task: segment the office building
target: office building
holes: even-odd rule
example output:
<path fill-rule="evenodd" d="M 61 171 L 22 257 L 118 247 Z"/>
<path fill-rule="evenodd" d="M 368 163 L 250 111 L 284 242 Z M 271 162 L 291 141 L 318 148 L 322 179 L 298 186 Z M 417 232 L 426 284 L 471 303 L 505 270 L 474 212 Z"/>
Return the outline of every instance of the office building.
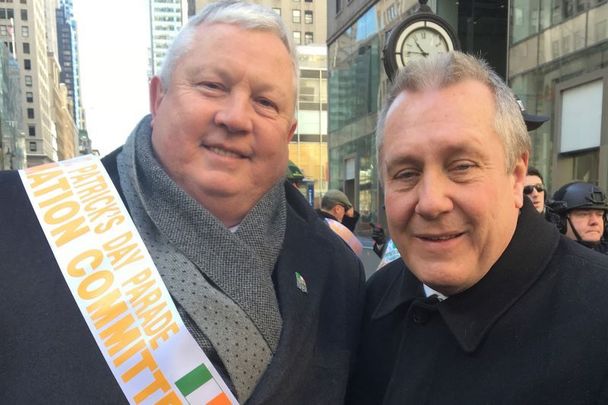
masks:
<path fill-rule="evenodd" d="M 149 0 L 150 34 L 150 57 L 149 76 L 158 75 L 163 61 L 170 44 L 187 19 L 188 8 L 188 4 L 186 0 Z"/>

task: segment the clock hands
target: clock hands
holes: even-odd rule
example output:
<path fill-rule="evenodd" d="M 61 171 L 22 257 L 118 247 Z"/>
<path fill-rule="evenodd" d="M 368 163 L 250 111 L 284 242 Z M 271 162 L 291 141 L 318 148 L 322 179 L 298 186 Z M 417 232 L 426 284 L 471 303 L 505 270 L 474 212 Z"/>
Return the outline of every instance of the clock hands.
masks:
<path fill-rule="evenodd" d="M 424 51 L 421 47 L 415 37 L 414 40 L 414 41 L 416 45 L 421 52 L 420 53 L 424 56 L 428 56 L 429 54 L 429 53 Z"/>

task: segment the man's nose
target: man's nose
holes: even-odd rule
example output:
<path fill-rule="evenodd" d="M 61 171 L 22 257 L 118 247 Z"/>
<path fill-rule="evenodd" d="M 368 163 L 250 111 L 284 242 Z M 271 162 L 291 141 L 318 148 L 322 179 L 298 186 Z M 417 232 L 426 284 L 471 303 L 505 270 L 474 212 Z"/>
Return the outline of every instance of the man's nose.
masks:
<path fill-rule="evenodd" d="M 603 212 L 592 212 L 589 217 L 592 224 L 597 224 L 602 222 L 603 218 Z"/>
<path fill-rule="evenodd" d="M 231 93 L 230 96 L 221 101 L 217 111 L 216 111 L 214 119 L 215 125 L 226 127 L 230 133 L 245 133 L 252 130 L 252 119 L 253 107 L 251 104 L 250 99 L 246 94 L 238 93 Z"/>
<path fill-rule="evenodd" d="M 418 200 L 415 208 L 415 212 L 426 219 L 432 219 L 436 218 L 442 214 L 453 210 L 453 204 L 452 200 L 448 194 L 449 190 L 449 180 L 440 175 L 423 174 L 421 179 L 417 185 L 417 194 Z"/>

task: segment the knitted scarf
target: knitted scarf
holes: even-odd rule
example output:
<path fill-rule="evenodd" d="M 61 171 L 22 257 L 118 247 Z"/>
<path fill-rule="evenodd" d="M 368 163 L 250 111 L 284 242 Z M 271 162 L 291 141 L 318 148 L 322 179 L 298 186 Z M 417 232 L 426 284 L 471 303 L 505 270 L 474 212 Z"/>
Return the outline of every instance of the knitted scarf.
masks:
<path fill-rule="evenodd" d="M 155 157 L 151 142 L 150 116 L 146 116 L 138 125 L 126 142 L 118 158 L 118 167 L 121 185 L 132 217 L 188 329 L 222 374 L 228 373 L 228 384 L 234 388 L 241 404 L 247 400 L 267 367 L 277 347 L 282 327 L 282 321 L 272 279 L 272 273 L 283 242 L 286 224 L 286 208 L 283 181 L 279 181 L 257 203 L 239 225 L 235 232 L 231 232 L 215 217 L 178 186 L 166 173 Z"/>

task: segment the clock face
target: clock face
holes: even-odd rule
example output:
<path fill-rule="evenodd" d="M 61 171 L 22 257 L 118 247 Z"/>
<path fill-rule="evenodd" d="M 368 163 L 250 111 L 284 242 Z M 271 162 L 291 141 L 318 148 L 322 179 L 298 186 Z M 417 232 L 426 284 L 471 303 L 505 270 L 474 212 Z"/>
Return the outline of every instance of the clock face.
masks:
<path fill-rule="evenodd" d="M 383 49 L 383 63 L 388 78 L 392 81 L 398 71 L 410 61 L 414 59 L 451 51 L 459 49 L 459 44 L 457 36 L 447 21 L 431 12 L 418 12 L 404 20 L 391 30 Z"/>
<path fill-rule="evenodd" d="M 450 47 L 449 47 L 445 37 L 437 30 L 427 27 L 421 27 L 410 32 L 408 36 L 404 38 L 404 40 L 402 44 L 400 57 L 402 67 L 411 60 L 417 58 L 424 57 L 435 54 L 448 52 Z"/>
<path fill-rule="evenodd" d="M 391 70 L 398 70 L 402 68 L 410 61 L 414 59 L 451 51 L 457 48 L 456 42 L 444 26 L 439 23 L 439 18 L 435 16 L 415 16 L 416 20 L 405 24 L 400 32 L 396 32 L 395 38 L 389 41 L 389 49 L 392 49 L 393 53 L 391 66 Z"/>

